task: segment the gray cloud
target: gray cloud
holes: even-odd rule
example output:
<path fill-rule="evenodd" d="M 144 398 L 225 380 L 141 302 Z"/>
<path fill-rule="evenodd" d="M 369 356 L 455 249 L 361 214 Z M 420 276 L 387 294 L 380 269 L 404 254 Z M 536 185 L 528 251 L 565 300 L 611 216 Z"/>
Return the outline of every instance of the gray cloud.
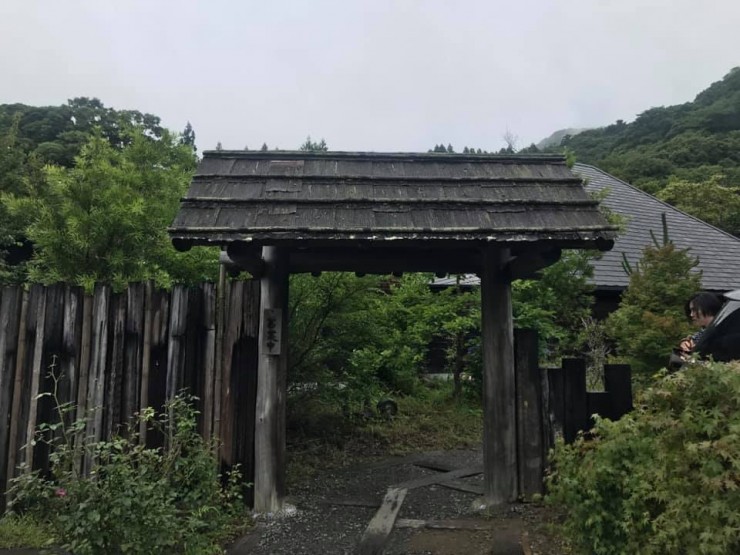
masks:
<path fill-rule="evenodd" d="M 518 136 L 522 147 L 560 128 L 604 125 L 619 119 L 630 120 L 645 108 L 688 101 L 738 63 L 740 4 L 734 1 L 642 0 L 524 0 L 516 3 L 488 0 L 227 1 L 159 1 L 3 0 L 0 13 L 0 103 L 59 104 L 74 96 L 97 96 L 110 107 L 139 109 L 161 115 L 166 126 L 179 131 L 191 120 L 200 148 L 212 148 L 220 140 L 226 148 L 297 147 L 307 135 L 325 138 L 333 150 L 424 151 L 440 142 L 491 149 L 500 149 L 507 129 Z"/>

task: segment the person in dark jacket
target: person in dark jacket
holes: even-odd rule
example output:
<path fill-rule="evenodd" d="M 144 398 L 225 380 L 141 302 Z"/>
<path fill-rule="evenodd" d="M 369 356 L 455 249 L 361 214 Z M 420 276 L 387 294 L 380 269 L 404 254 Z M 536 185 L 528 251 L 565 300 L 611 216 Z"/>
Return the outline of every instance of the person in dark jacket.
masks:
<path fill-rule="evenodd" d="M 695 333 L 681 341 L 679 346 L 681 351 L 687 355 L 693 352 L 699 340 L 706 329 L 711 324 L 722 307 L 722 301 L 718 296 L 711 293 L 701 292 L 691 297 L 687 302 L 685 308 L 686 314 L 699 329 Z"/>
<path fill-rule="evenodd" d="M 726 301 L 722 308 L 713 319 L 711 323 L 702 333 L 694 345 L 694 352 L 703 358 L 711 358 L 717 361 L 726 362 L 732 360 L 740 360 L 740 289 L 725 294 Z"/>

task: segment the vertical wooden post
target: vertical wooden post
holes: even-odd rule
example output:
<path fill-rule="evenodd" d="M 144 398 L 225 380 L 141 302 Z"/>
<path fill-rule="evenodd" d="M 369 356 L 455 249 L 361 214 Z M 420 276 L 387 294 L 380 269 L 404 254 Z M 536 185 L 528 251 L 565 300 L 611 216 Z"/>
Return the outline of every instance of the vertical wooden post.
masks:
<path fill-rule="evenodd" d="M 77 395 L 81 362 L 80 358 L 83 314 L 84 291 L 79 287 L 67 285 L 65 289 L 62 341 L 62 354 L 60 366 L 61 374 L 65 377 L 66 391 L 60 392 L 60 402 L 77 404 Z M 72 425 L 76 415 L 69 411 L 66 416 L 65 421 L 67 426 Z"/>
<path fill-rule="evenodd" d="M 543 480 L 546 463 L 542 419 L 542 382 L 538 362 L 538 336 L 535 330 L 517 329 L 515 333 L 517 436 L 518 480 L 519 493 L 527 497 L 543 493 Z"/>
<path fill-rule="evenodd" d="M 92 296 L 85 294 L 83 298 L 83 317 L 81 333 L 80 363 L 76 399 L 77 406 L 75 420 L 79 421 L 87 418 L 88 404 L 87 406 L 88 384 L 92 348 L 93 306 L 93 300 Z M 77 433 L 74 439 L 74 458 L 75 470 L 79 476 L 82 471 L 82 463 L 84 456 L 84 439 L 87 429 Z"/>
<path fill-rule="evenodd" d="M 11 406 L 13 402 L 12 398 L 17 350 L 18 337 L 20 324 L 20 311 L 23 294 L 21 286 L 3 287 L 0 302 L 0 320 L 3 326 L 0 330 L 0 515 L 5 511 L 5 497 L 7 474 L 7 469 Z M 12 467 L 9 473 L 12 474 Z"/>
<path fill-rule="evenodd" d="M 142 360 L 139 399 L 139 410 L 141 411 L 149 406 L 149 383 L 151 364 L 151 355 L 153 327 L 153 283 L 149 280 L 145 286 L 143 334 L 142 349 Z M 146 444 L 147 427 L 143 419 L 139 424 L 139 439 L 142 444 Z"/>
<path fill-rule="evenodd" d="M 203 283 L 201 287 L 203 298 L 203 311 L 202 326 L 205 339 L 202 359 L 203 369 L 202 400 L 203 405 L 202 414 L 202 436 L 207 441 L 212 440 L 213 422 L 214 390 L 214 373 L 216 338 L 216 291 L 213 283 Z"/>
<path fill-rule="evenodd" d="M 169 317 L 170 326 L 167 347 L 166 387 L 166 402 L 174 399 L 184 384 L 184 372 L 185 362 L 184 358 L 185 336 L 189 300 L 188 287 L 181 285 L 176 285 L 172 290 Z"/>
<path fill-rule="evenodd" d="M 504 265 L 509 257 L 509 250 L 490 247 L 483 251 L 483 269 L 481 277 L 482 311 L 483 385 L 484 428 L 483 447 L 484 473 L 484 501 L 487 506 L 494 506 L 513 501 L 517 498 L 516 420 L 515 409 L 515 383 L 511 289 L 510 278 L 505 274 Z"/>
<path fill-rule="evenodd" d="M 288 253 L 279 247 L 264 247 L 262 252 L 265 265 L 265 273 L 261 280 L 261 292 L 259 338 L 259 352 L 256 407 L 255 414 L 255 458 L 254 509 L 258 512 L 274 512 L 282 507 L 284 492 L 285 458 L 285 430 L 281 428 L 285 421 L 285 394 L 284 387 L 287 370 L 288 268 Z"/>
<path fill-rule="evenodd" d="M 608 416 L 615 421 L 633 409 L 633 404 L 631 384 L 631 366 L 615 364 L 613 365 L 605 365 L 604 374 L 605 388 L 611 399 L 612 414 Z"/>
<path fill-rule="evenodd" d="M 551 434 L 547 441 L 553 446 L 556 439 L 564 437 L 565 407 L 564 381 L 562 368 L 548 368 L 546 372 L 548 388 L 548 396 L 549 416 L 551 424 Z"/>
<path fill-rule="evenodd" d="M 103 433 L 105 438 L 111 438 L 114 433 L 120 432 L 120 425 L 124 423 L 128 415 L 122 415 L 122 407 L 125 366 L 125 344 L 127 308 L 127 297 L 121 294 L 111 295 L 109 311 L 109 345 L 107 358 L 108 370 L 105 378 L 104 409 L 104 424 Z"/>
<path fill-rule="evenodd" d="M 586 381 L 586 367 L 584 359 L 562 359 L 564 393 L 564 423 L 563 430 L 565 443 L 570 443 L 575 440 L 579 431 L 585 431 L 588 425 Z"/>
<path fill-rule="evenodd" d="M 8 461 L 6 469 L 6 479 L 5 490 L 8 482 L 15 476 L 19 453 L 18 438 L 21 432 L 22 420 L 21 416 L 22 404 L 21 398 L 24 380 L 25 360 L 27 356 L 27 324 L 30 300 L 30 291 L 23 290 L 22 295 L 22 300 L 18 334 L 18 345 L 16 353 L 16 364 L 14 377 L 8 446 Z"/>
<path fill-rule="evenodd" d="M 111 286 L 97 284 L 94 289 L 93 296 L 90 361 L 87 389 L 87 424 L 86 433 L 92 442 L 97 442 L 104 438 L 103 419 L 104 413 L 106 376 L 108 372 L 106 365 L 108 353 L 108 334 L 109 314 L 111 299 Z M 85 452 L 83 459 L 83 471 L 85 475 L 89 474 L 94 463 L 92 453 Z"/>
<path fill-rule="evenodd" d="M 132 417 L 139 409 L 141 381 L 145 300 L 145 286 L 142 282 L 128 285 L 126 293 L 125 351 L 124 355 L 122 413 L 124 422 L 130 421 Z"/>
<path fill-rule="evenodd" d="M 36 443 L 35 438 L 37 423 L 37 412 L 40 389 L 44 370 L 43 367 L 43 350 L 45 323 L 47 290 L 39 286 L 40 299 L 37 307 L 35 337 L 29 396 L 29 406 L 27 418 L 27 426 L 25 438 L 26 442 L 25 447 L 25 457 L 21 459 L 27 463 L 27 471 L 32 470 L 34 447 Z"/>
<path fill-rule="evenodd" d="M 219 267 L 219 277 L 216 302 L 216 333 L 215 356 L 214 381 L 213 389 L 214 391 L 214 401 L 212 415 L 213 420 L 212 431 L 212 436 L 217 439 L 219 445 L 224 440 L 221 433 L 222 409 L 222 381 L 224 362 L 224 348 L 226 320 L 225 316 L 226 312 L 225 307 L 229 283 L 226 279 L 226 272 L 225 267 L 222 263 Z M 217 456 L 219 450 L 217 447 Z"/>

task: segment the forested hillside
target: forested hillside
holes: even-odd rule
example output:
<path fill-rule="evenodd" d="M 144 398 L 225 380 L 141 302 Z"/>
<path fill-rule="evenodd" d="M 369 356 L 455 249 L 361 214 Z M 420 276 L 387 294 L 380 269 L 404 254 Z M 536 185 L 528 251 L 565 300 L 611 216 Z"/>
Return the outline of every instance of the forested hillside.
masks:
<path fill-rule="evenodd" d="M 693 101 L 673 106 L 651 108 L 642 113 L 631 124 L 620 120 L 606 127 L 588 130 L 563 139 L 560 146 L 550 150 L 567 148 L 575 154 L 577 161 L 592 164 L 675 205 L 680 208 L 736 235 L 740 233 L 740 77 L 740 68 L 734 68 L 724 78 L 697 95 Z"/>

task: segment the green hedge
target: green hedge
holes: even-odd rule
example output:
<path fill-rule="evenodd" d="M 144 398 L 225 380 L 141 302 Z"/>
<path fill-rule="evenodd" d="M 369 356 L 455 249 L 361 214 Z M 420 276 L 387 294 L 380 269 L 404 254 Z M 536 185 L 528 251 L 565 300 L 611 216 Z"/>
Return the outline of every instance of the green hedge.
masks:
<path fill-rule="evenodd" d="M 552 457 L 553 469 L 548 479 L 550 501 L 564 507 L 566 512 L 565 533 L 577 547 L 595 554 L 717 554 L 740 553 L 740 362 L 728 363 L 693 363 L 673 375 L 661 374 L 656 383 L 639 397 L 635 410 L 618 421 L 599 420 L 591 437 L 579 439 L 571 445 L 557 444 Z"/>

